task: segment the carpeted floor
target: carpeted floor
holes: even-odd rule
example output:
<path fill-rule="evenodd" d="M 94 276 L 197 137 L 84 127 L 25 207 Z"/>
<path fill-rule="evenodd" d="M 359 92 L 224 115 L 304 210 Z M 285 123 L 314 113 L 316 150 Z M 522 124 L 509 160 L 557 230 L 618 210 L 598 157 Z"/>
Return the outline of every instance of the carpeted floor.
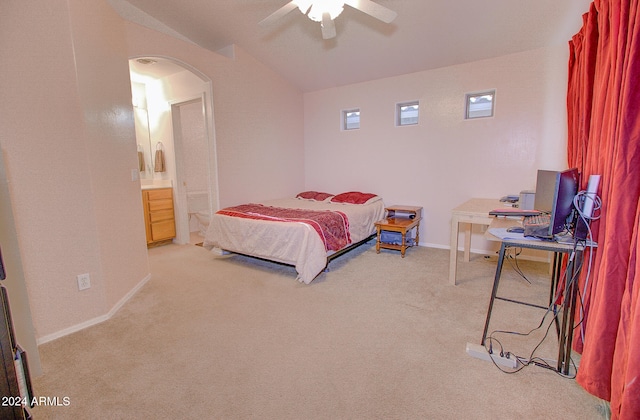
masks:
<path fill-rule="evenodd" d="M 461 419 L 522 418 L 604 419 L 607 408 L 573 381 L 544 368 L 530 366 L 515 374 L 504 373 L 490 363 L 467 356 L 466 342 L 480 342 L 496 260 L 475 255 L 470 263 L 459 262 L 458 287 L 447 283 L 449 251 L 419 247 L 409 249 L 404 259 L 395 251 L 376 252 L 372 242 L 332 262 L 330 269 L 307 286 L 296 282 L 294 268 L 236 255 L 216 256 L 201 247 L 169 245 L 148 250 L 153 278 L 109 321 L 40 346 L 44 375 L 33 380 L 36 395 L 68 397 L 69 406 L 40 406 L 32 410 L 35 419 Z M 506 266 L 501 287 L 502 294 L 546 304 L 548 297 L 548 265 L 523 261 L 519 265 L 528 275 L 531 286 Z M 490 331 L 498 329 L 528 331 L 539 324 L 544 311 L 497 301 Z M 526 357 L 543 336 L 543 331 L 524 337 L 497 334 L 507 350 Z M 537 352 L 540 357 L 555 359 L 557 342 L 553 330 Z"/>

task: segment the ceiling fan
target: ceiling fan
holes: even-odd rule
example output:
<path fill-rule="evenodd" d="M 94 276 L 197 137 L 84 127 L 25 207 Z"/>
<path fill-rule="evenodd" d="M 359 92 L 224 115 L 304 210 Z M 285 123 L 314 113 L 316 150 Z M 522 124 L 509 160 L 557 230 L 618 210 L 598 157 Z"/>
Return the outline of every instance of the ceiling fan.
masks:
<path fill-rule="evenodd" d="M 397 13 L 370 0 L 292 0 L 258 23 L 263 26 L 269 26 L 290 12 L 297 8 L 312 20 L 321 23 L 321 26 L 323 39 L 330 39 L 336 36 L 335 24 L 333 20 L 343 11 L 345 5 L 352 7 L 373 17 L 386 23 L 393 21 L 397 15 Z"/>

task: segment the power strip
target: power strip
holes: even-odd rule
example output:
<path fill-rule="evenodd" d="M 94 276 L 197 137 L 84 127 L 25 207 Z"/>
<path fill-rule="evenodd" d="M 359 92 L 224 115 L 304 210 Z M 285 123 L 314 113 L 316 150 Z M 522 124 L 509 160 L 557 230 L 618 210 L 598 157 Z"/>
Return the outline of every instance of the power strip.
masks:
<path fill-rule="evenodd" d="M 511 355 L 508 357 L 501 356 L 497 353 L 489 354 L 487 350 L 484 346 L 467 342 L 466 346 L 466 350 L 467 354 L 471 356 L 482 360 L 489 361 L 493 360 L 497 364 L 505 367 L 512 368 L 516 369 L 518 362 L 515 356 Z"/>

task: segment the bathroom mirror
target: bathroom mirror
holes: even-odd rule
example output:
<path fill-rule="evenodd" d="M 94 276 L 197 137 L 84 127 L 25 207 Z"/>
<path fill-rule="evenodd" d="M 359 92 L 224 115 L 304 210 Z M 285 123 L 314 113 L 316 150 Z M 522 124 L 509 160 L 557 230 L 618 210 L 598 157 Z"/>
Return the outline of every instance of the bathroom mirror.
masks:
<path fill-rule="evenodd" d="M 141 179 L 153 179 L 153 174 L 152 150 L 149 126 L 149 117 L 146 98 L 145 85 L 141 83 L 132 82 L 132 101 L 134 112 L 134 117 L 135 129 L 138 157 L 138 163 Z"/>

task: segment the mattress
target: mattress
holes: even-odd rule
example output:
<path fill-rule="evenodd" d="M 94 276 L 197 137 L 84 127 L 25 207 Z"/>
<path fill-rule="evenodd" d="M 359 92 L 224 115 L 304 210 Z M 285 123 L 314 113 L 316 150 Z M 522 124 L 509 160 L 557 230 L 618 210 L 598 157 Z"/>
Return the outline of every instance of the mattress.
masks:
<path fill-rule="evenodd" d="M 211 250 L 218 249 L 265 259 L 291 265 L 296 268 L 298 281 L 308 284 L 326 267 L 328 259 L 335 251 L 327 251 L 321 238 L 309 224 L 297 221 L 288 222 L 251 219 L 222 215 L 215 213 L 211 218 L 203 244 L 205 248 Z M 334 203 L 326 201 L 318 201 L 295 198 L 276 199 L 259 203 L 268 206 L 316 210 L 332 210 L 344 213 L 348 219 L 351 243 L 360 242 L 375 233 L 375 222 L 384 218 L 384 204 L 382 199 L 372 200 L 365 204 Z"/>

